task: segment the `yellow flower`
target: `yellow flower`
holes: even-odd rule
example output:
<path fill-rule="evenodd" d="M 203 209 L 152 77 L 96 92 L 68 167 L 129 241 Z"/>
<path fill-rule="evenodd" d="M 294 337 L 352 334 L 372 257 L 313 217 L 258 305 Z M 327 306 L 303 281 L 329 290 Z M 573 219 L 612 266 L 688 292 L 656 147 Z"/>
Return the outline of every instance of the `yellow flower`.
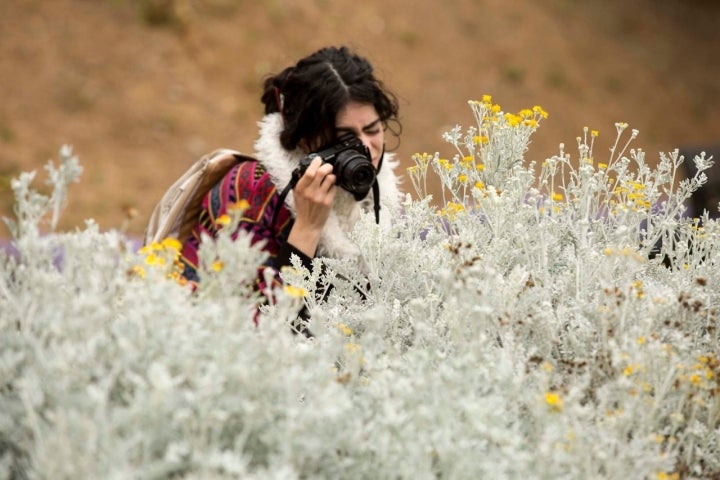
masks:
<path fill-rule="evenodd" d="M 467 182 L 468 178 L 467 175 L 463 174 L 462 174 L 458 176 L 458 181 L 463 184 Z"/>
<path fill-rule="evenodd" d="M 353 333 L 351 328 L 346 325 L 342 323 L 338 323 L 338 327 L 342 332 L 344 335 L 349 336 Z"/>
<path fill-rule="evenodd" d="M 221 271 L 224 267 L 224 263 L 221 261 L 219 260 L 212 263 L 211 269 L 216 272 L 217 272 Z"/>
<path fill-rule="evenodd" d="M 357 344 L 350 342 L 345 345 L 345 347 L 348 351 L 350 353 L 356 353 L 360 350 L 360 346 Z"/>
<path fill-rule="evenodd" d="M 532 109 L 534 113 L 540 117 L 545 119 L 548 117 L 548 113 L 539 106 L 535 105 Z"/>
<path fill-rule="evenodd" d="M 476 170 L 481 171 L 483 171 L 485 168 L 484 164 L 480 163 L 476 165 Z"/>
<path fill-rule="evenodd" d="M 548 406 L 555 411 L 560 411 L 563 406 L 563 401 L 559 394 L 552 392 L 547 392 L 545 395 L 545 401 Z"/>
<path fill-rule="evenodd" d="M 247 200 L 243 199 L 240 199 L 240 200 L 233 204 L 228 207 L 228 210 L 233 211 L 243 211 L 247 210 L 250 206 L 250 204 Z"/>
<path fill-rule="evenodd" d="M 154 253 L 149 253 L 145 260 L 145 263 L 152 266 L 157 265 L 161 266 L 166 264 L 165 258 L 159 256 Z"/>
<path fill-rule="evenodd" d="M 170 237 L 164 239 L 161 243 L 162 248 L 168 250 L 172 250 L 178 252 L 182 249 L 182 244 L 177 239 Z"/>
<path fill-rule="evenodd" d="M 598 168 L 602 170 L 608 169 L 607 168 L 607 164 L 605 163 L 598 163 Z"/>
<path fill-rule="evenodd" d="M 596 130 L 592 130 L 591 132 L 591 136 L 593 137 L 597 137 L 599 136 L 599 132 Z"/>
<path fill-rule="evenodd" d="M 492 96 L 487 94 L 484 94 L 482 97 L 482 102 L 485 103 L 491 103 L 492 99 Z"/>
<path fill-rule="evenodd" d="M 633 371 L 633 367 L 630 365 L 627 365 L 623 371 L 624 376 L 628 376 L 632 375 Z"/>
<path fill-rule="evenodd" d="M 555 201 L 562 201 L 563 199 L 563 198 L 562 194 L 557 193 L 553 191 L 552 194 L 552 199 Z"/>
<path fill-rule="evenodd" d="M 307 295 L 307 291 L 303 288 L 290 285 L 285 285 L 284 290 L 290 297 L 295 298 L 302 298 L 306 296 Z"/>
<path fill-rule="evenodd" d="M 216 219 L 216 224 L 223 226 L 228 226 L 231 222 L 231 218 L 228 214 L 223 214 Z"/>
<path fill-rule="evenodd" d="M 474 186 L 476 188 L 481 190 L 485 188 L 485 186 L 483 182 L 481 181 L 477 181 Z"/>
<path fill-rule="evenodd" d="M 143 254 L 148 254 L 152 252 L 158 251 L 163 249 L 162 245 L 158 242 L 153 242 L 149 245 L 145 245 L 138 250 L 138 253 Z"/>
<path fill-rule="evenodd" d="M 431 157 L 428 153 L 414 153 L 411 158 L 412 158 L 421 169 L 425 169 L 430 161 Z"/>
<path fill-rule="evenodd" d="M 133 272 L 137 275 L 142 278 L 146 278 L 146 273 L 144 267 L 140 265 L 136 265 L 132 267 L 132 272 Z"/>
<path fill-rule="evenodd" d="M 643 336 L 641 336 L 637 338 L 637 343 L 640 345 L 642 345 L 646 343 L 646 338 Z"/>
<path fill-rule="evenodd" d="M 520 123 L 521 119 L 522 118 L 518 116 L 510 113 L 506 113 L 505 115 L 505 119 L 507 122 L 509 126 L 514 127 L 518 126 Z"/>
<path fill-rule="evenodd" d="M 452 170 L 453 166 L 454 165 L 447 160 L 447 159 L 442 158 L 438 160 L 439 165 L 446 169 L 447 170 Z"/>
<path fill-rule="evenodd" d="M 448 202 L 445 208 L 444 208 L 437 213 L 441 216 L 447 217 L 453 220 L 458 216 L 456 215 L 465 211 L 465 207 L 462 203 Z"/>
<path fill-rule="evenodd" d="M 519 112 L 519 116 L 525 118 L 529 118 L 533 116 L 533 114 L 532 110 L 528 109 L 523 109 Z"/>

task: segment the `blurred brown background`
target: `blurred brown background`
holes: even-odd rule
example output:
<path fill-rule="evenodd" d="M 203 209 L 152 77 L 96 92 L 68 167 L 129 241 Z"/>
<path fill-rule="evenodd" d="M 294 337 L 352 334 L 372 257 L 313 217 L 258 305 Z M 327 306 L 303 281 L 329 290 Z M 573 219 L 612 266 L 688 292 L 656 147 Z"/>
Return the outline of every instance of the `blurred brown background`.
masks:
<path fill-rule="evenodd" d="M 650 161 L 674 147 L 720 142 L 720 2 L 693 0 L 121 0 L 0 0 L 0 215 L 12 215 L 9 179 L 23 170 L 40 168 L 65 143 L 72 144 L 85 169 L 81 183 L 72 188 L 61 228 L 73 228 L 92 216 L 104 230 L 122 226 L 128 209 L 138 214 L 127 226 L 129 234 L 140 234 L 152 207 L 167 186 L 201 154 L 221 146 L 251 152 L 261 108 L 259 100 L 261 80 L 325 44 L 347 44 L 372 61 L 384 82 L 400 96 L 404 130 L 397 153 L 407 167 L 413 152 L 453 153 L 440 135 L 455 124 L 470 125 L 472 118 L 466 101 L 489 93 L 507 112 L 540 105 L 551 114 L 534 136 L 527 158 L 541 160 L 556 152 L 560 141 L 571 147 L 584 125 L 600 131 L 595 157 L 602 160 L 615 137 L 613 122 L 624 121 L 641 131 L 635 146 L 647 150 Z M 8 235 L 3 223 L 0 237 Z"/>

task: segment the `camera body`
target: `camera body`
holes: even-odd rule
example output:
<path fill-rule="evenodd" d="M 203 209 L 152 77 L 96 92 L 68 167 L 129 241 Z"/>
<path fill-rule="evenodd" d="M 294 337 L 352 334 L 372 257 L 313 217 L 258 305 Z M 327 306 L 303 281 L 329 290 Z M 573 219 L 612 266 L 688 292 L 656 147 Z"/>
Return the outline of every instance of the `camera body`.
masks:
<path fill-rule="evenodd" d="M 353 194 L 356 200 L 362 200 L 367 194 L 375 181 L 376 173 L 368 148 L 353 133 L 346 133 L 337 139 L 335 143 L 301 159 L 297 172 L 298 178 L 302 176 L 315 156 L 320 156 L 324 162 L 332 165 L 337 185 Z"/>

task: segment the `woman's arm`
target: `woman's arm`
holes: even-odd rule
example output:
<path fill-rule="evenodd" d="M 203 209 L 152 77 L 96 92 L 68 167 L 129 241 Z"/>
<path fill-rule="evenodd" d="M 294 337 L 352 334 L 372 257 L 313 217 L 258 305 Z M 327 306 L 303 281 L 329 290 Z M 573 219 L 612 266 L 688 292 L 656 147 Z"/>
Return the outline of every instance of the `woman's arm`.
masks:
<path fill-rule="evenodd" d="M 332 165 L 323 163 L 321 159 L 318 157 L 313 160 L 299 180 L 293 192 L 296 213 L 294 222 L 287 242 L 311 258 L 315 254 L 322 230 L 327 220 L 332 207 L 336 192 L 335 177 Z"/>

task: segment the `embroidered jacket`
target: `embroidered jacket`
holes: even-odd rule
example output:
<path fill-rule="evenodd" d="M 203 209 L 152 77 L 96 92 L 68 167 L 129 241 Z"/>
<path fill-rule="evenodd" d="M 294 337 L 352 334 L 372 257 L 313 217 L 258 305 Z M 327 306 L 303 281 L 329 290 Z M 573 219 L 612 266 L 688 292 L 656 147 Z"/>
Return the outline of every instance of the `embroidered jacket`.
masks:
<path fill-rule="evenodd" d="M 279 273 L 282 267 L 290 264 L 291 255 L 296 254 L 307 268 L 311 269 L 311 259 L 288 243 L 287 239 L 294 220 L 294 198 L 291 190 L 282 204 L 279 194 L 290 181 L 293 171 L 305 155 L 301 150 L 287 151 L 280 145 L 279 136 L 283 126 L 280 114 L 274 113 L 265 116 L 259 124 L 260 134 L 255 144 L 257 161 L 245 161 L 235 167 L 205 196 L 197 225 L 183 246 L 181 257 L 184 267 L 183 276 L 190 281 L 197 282 L 198 252 L 202 232 L 212 237 L 216 235 L 216 220 L 238 201 L 245 200 L 249 205 L 238 228 L 249 232 L 253 242 L 265 241 L 263 249 L 268 255 L 266 262 L 258 267 L 257 286 L 261 291 L 265 291 L 263 270 L 269 266 L 275 271 L 274 282 L 280 284 Z M 373 203 L 372 192 L 358 203 L 349 192 L 338 189 L 333 206 L 319 241 L 316 256 L 336 258 L 355 258 L 362 263 L 359 249 L 348 237 L 363 212 L 371 212 Z M 401 195 L 394 170 L 398 163 L 391 154 L 386 154 L 381 168 L 377 175 L 381 204 L 380 225 L 385 228 L 390 226 L 391 212 L 399 208 Z"/>

